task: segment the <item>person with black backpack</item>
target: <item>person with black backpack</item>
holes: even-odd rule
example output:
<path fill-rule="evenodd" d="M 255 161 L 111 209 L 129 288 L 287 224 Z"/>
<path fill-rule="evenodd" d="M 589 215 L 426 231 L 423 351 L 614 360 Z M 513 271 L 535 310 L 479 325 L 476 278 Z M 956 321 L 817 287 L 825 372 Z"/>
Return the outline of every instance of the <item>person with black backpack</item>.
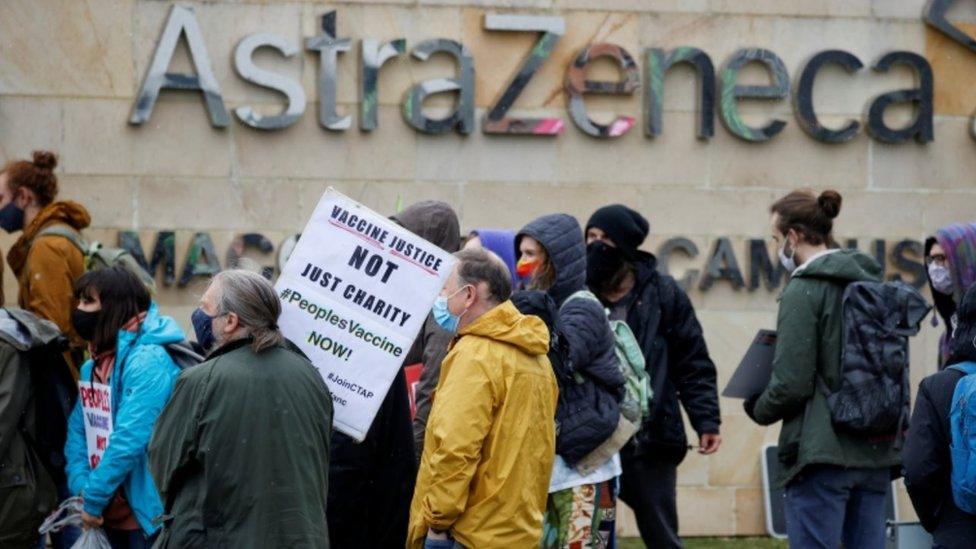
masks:
<path fill-rule="evenodd" d="M 974 474 L 966 472 L 966 468 L 954 467 L 953 449 L 965 452 L 961 441 L 953 440 L 951 422 L 952 411 L 958 399 L 954 396 L 961 380 L 976 370 L 976 285 L 966 292 L 956 313 L 957 325 L 948 356 L 949 367 L 923 379 L 919 387 L 903 451 L 903 466 L 907 491 L 923 527 L 932 534 L 937 548 L 958 549 L 972 547 L 976 537 L 976 515 L 961 509 L 956 500 L 956 489 L 953 482 L 953 469 L 958 469 L 971 479 Z"/>
<path fill-rule="evenodd" d="M 602 304 L 585 289 L 586 265 L 582 230 L 575 218 L 565 214 L 553 214 L 540 217 L 526 225 L 514 238 L 521 271 L 527 273 L 526 289 L 546 291 L 559 307 L 555 323 L 560 337 L 565 344 L 565 362 L 573 376 L 570 380 L 557 375 L 560 392 L 556 415 L 557 424 L 556 455 L 551 478 L 541 546 L 546 549 L 579 546 L 603 548 L 613 546 L 616 502 L 616 479 L 622 471 L 617 446 L 603 462 L 580 471 L 578 465 L 612 438 L 627 421 L 622 415 L 620 403 L 626 394 L 626 380 L 615 350 L 614 336 Z M 581 529 L 572 518 L 582 516 L 591 517 Z"/>
<path fill-rule="evenodd" d="M 75 295 L 80 305 L 72 314 L 72 322 L 77 332 L 89 345 L 90 359 L 81 367 L 80 396 L 70 417 L 65 451 L 70 494 L 84 499 L 82 518 L 86 528 L 103 527 L 113 548 L 141 548 L 150 546 L 159 529 L 155 519 L 162 514 L 163 506 L 150 472 L 147 450 L 156 420 L 169 400 L 180 370 L 166 346 L 185 342 L 184 332 L 172 318 L 161 315 L 148 290 L 139 277 L 123 267 L 109 267 L 87 273 L 75 282 Z"/>
<path fill-rule="evenodd" d="M 892 347 L 900 352 L 900 362 L 893 365 L 892 378 L 872 371 L 862 362 L 852 363 L 865 368 L 855 373 L 860 381 L 861 399 L 845 410 L 835 405 L 839 402 L 850 403 L 850 367 L 841 357 L 866 358 L 857 342 L 848 341 L 846 321 L 848 288 L 864 289 L 859 283 L 880 283 L 882 271 L 876 260 L 858 251 L 837 249 L 832 234 L 833 222 L 841 208 L 841 194 L 827 190 L 818 196 L 808 190 L 797 190 L 776 201 L 771 208 L 771 229 L 781 263 L 792 275 L 779 301 L 776 344 L 771 381 L 762 393 L 744 401 L 745 412 L 761 426 L 783 421 L 777 450 L 782 473 L 774 481 L 784 489 L 788 537 L 792 548 L 849 547 L 861 549 L 885 548 L 885 504 L 900 457 L 897 441 L 907 418 L 907 340 Z M 903 323 L 903 318 L 892 317 L 892 328 Z M 869 416 L 881 423 L 872 426 Z M 873 392 L 880 385 L 885 391 Z"/>
<path fill-rule="evenodd" d="M 58 498 L 56 484 L 64 482 L 64 459 L 62 449 L 65 440 L 67 416 L 78 392 L 74 380 L 61 356 L 62 336 L 56 325 L 20 309 L 0 309 L 0 547 L 9 548 L 36 547 L 38 542 L 38 529 L 47 514 L 56 509 Z"/>

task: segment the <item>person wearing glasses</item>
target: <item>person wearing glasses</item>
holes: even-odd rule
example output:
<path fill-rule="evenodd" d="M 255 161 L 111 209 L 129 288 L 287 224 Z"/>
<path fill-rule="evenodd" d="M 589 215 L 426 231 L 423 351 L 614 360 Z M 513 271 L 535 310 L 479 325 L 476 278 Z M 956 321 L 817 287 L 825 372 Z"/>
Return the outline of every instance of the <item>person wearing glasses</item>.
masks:
<path fill-rule="evenodd" d="M 957 326 L 956 312 L 963 295 L 976 280 L 976 223 L 955 223 L 942 228 L 926 240 L 924 249 L 928 280 L 938 317 L 933 316 L 933 322 L 937 322 L 940 316 L 945 326 L 945 330 L 940 339 L 938 363 L 940 371 L 946 366 L 953 335 Z"/>

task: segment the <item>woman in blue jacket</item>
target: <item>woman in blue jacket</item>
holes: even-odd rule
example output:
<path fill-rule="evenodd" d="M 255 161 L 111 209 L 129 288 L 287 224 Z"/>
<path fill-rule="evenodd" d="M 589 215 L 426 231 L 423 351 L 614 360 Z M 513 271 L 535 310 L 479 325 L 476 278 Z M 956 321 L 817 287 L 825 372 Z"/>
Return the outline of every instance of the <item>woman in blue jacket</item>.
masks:
<path fill-rule="evenodd" d="M 71 318 L 79 335 L 88 342 L 91 358 L 82 366 L 80 380 L 81 394 L 70 418 L 66 448 L 68 482 L 71 493 L 84 499 L 84 527 L 103 527 L 113 548 L 141 548 L 150 546 L 158 528 L 153 522 L 163 508 L 148 467 L 147 448 L 155 421 L 169 399 L 179 370 L 163 346 L 185 340 L 184 333 L 174 320 L 160 315 L 146 288 L 135 275 L 124 269 L 116 267 L 89 272 L 75 282 L 75 294 L 79 304 Z M 110 426 L 103 420 L 111 417 Z"/>

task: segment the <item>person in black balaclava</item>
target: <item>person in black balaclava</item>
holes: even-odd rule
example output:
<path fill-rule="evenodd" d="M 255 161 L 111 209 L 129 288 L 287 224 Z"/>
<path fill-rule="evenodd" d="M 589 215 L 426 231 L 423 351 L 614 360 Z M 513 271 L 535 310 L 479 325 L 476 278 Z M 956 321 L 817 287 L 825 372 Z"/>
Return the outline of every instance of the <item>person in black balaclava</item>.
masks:
<path fill-rule="evenodd" d="M 672 277 L 657 273 L 656 257 L 638 249 L 649 234 L 649 223 L 641 214 L 623 205 L 612 205 L 598 209 L 586 224 L 587 260 L 587 285 L 611 311 L 611 318 L 628 322 L 644 353 L 653 388 L 650 415 L 632 441 L 621 452 L 623 471 L 620 482 L 620 498 L 634 509 L 641 536 L 646 546 L 666 549 L 680 546 L 676 501 L 676 468 L 687 452 L 688 445 L 679 405 L 680 401 L 699 437 L 699 453 L 708 455 L 717 451 L 721 443 L 719 409 L 715 366 L 709 356 L 701 328 L 689 298 Z"/>

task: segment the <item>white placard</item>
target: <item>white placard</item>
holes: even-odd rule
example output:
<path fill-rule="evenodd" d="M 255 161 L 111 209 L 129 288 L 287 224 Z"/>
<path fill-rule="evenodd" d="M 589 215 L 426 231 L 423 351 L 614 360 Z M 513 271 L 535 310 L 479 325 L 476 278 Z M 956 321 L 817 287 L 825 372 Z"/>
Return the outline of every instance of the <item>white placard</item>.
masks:
<path fill-rule="evenodd" d="M 363 440 L 398 370 L 401 366 L 455 262 L 452 255 L 329 187 L 320 200 L 275 285 L 283 305 L 279 325 L 283 333 L 305 353 L 323 377 L 333 395 L 335 428 L 359 441 Z"/>
<path fill-rule="evenodd" d="M 109 438 L 113 430 L 111 406 L 111 386 L 98 383 L 79 382 L 79 397 L 81 401 L 90 469 L 94 470 L 100 462 L 108 443 Z"/>

